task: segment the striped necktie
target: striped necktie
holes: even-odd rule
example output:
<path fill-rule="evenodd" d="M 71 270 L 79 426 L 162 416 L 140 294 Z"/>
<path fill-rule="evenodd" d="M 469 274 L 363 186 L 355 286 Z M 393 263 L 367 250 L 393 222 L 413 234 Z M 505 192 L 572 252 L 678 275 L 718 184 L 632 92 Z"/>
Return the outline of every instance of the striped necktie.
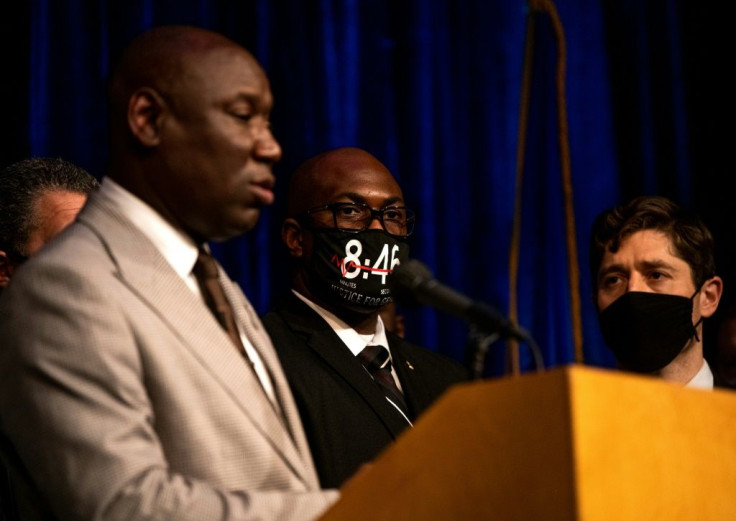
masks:
<path fill-rule="evenodd" d="M 367 345 L 358 355 L 359 360 L 383 391 L 387 398 L 401 410 L 408 419 L 408 409 L 403 395 L 396 384 L 391 371 L 391 363 L 388 350 L 384 346 L 378 345 Z"/>

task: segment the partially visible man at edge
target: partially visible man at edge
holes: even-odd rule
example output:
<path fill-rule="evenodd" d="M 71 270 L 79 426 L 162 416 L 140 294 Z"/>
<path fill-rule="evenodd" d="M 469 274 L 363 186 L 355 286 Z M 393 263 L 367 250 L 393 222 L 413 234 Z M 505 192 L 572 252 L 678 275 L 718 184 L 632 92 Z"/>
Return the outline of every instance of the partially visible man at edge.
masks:
<path fill-rule="evenodd" d="M 466 369 L 449 358 L 406 341 L 386 328 L 380 314 L 392 301 L 390 278 L 395 264 L 408 258 L 408 240 L 414 225 L 413 211 L 405 207 L 402 190 L 387 168 L 368 152 L 355 148 L 341 148 L 323 153 L 304 162 L 290 178 L 287 199 L 288 215 L 282 225 L 282 238 L 290 256 L 292 268 L 292 290 L 263 319 L 278 353 L 300 410 L 322 486 L 339 487 L 364 464 L 373 460 L 449 387 L 468 378 Z"/>
<path fill-rule="evenodd" d="M 313 519 L 336 499 L 337 491 L 321 491 L 295 403 L 270 340 L 245 296 L 209 255 L 206 241 L 226 239 L 253 229 L 262 207 L 273 202 L 271 165 L 281 158 L 281 149 L 270 130 L 271 91 L 265 73 L 250 53 L 222 35 L 194 27 L 156 27 L 132 41 L 113 71 L 110 88 L 110 160 L 107 176 L 68 230 L 20 269 L 0 301 L 0 426 L 16 450 L 14 478 L 24 481 L 28 495 L 16 494 L 22 519 L 100 520 L 176 520 Z M 220 297 L 217 314 L 212 310 L 213 278 Z"/>
<path fill-rule="evenodd" d="M 703 320 L 713 315 L 718 307 L 723 288 L 723 281 L 716 275 L 713 238 L 706 226 L 695 216 L 685 211 L 669 199 L 657 196 L 644 196 L 605 211 L 598 216 L 593 226 L 590 248 L 590 266 L 602 334 L 622 369 L 659 376 L 663 379 L 692 387 L 712 389 L 715 378 L 703 353 Z"/>
<path fill-rule="evenodd" d="M 27 259 L 39 251 L 44 245 L 72 222 L 84 204 L 89 194 L 99 186 L 97 180 L 87 172 L 73 164 L 59 158 L 38 157 L 21 160 L 6 167 L 0 171 L 0 242 L 0 293 L 9 283 L 14 271 Z"/>

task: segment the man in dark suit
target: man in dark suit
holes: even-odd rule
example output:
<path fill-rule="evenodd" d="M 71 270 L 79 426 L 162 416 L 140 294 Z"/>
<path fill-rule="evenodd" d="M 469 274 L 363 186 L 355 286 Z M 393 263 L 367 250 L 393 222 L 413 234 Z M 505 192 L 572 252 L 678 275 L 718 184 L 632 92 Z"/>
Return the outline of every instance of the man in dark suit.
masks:
<path fill-rule="evenodd" d="M 197 27 L 158 27 L 138 37 L 123 53 L 110 81 L 110 165 L 106 176 L 73 223 L 20 269 L 0 299 L 0 428 L 14 447 L 13 483 L 20 519 L 89 520 L 231 520 L 256 519 L 304 520 L 316 518 L 337 496 L 337 492 L 321 490 L 297 409 L 272 344 L 247 298 L 208 254 L 207 241 L 228 238 L 253 229 L 263 206 L 273 202 L 273 164 L 281 158 L 281 148 L 268 127 L 272 96 L 266 75 L 251 53 L 226 37 Z"/>
<path fill-rule="evenodd" d="M 287 196 L 288 216 L 282 226 L 282 238 L 293 261 L 292 292 L 262 319 L 276 348 L 297 402 L 323 488 L 339 486 L 363 464 L 372 460 L 407 428 L 435 400 L 450 386 L 467 378 L 467 371 L 453 360 L 408 342 L 385 328 L 378 312 L 392 300 L 389 278 L 395 265 L 408 257 L 407 239 L 414 227 L 414 213 L 405 207 L 402 191 L 388 169 L 368 152 L 353 148 L 342 148 L 318 155 L 302 164 L 291 178 Z M 364 356 L 368 351 L 376 358 L 369 360 Z"/>

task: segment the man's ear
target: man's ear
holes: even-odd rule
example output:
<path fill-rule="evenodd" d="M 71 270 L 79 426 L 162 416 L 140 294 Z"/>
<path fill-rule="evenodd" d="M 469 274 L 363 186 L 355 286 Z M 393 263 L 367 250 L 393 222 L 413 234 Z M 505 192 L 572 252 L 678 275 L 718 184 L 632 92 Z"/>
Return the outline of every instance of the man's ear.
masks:
<path fill-rule="evenodd" d="M 129 99 L 127 116 L 128 120 L 128 124 L 132 134 L 139 143 L 145 147 L 153 147 L 158 145 L 160 141 L 160 135 L 161 117 L 166 107 L 164 99 L 154 90 L 148 87 L 144 87 L 135 92 Z"/>
<path fill-rule="evenodd" d="M 713 315 L 717 309 L 723 290 L 723 282 L 721 278 L 716 276 L 705 282 L 699 295 L 701 317 L 707 318 Z"/>
<path fill-rule="evenodd" d="M 405 336 L 405 319 L 404 315 L 397 314 L 395 317 L 394 329 L 394 333 L 398 335 L 399 337 L 404 338 Z"/>
<path fill-rule="evenodd" d="M 304 235 L 303 230 L 298 221 L 292 218 L 288 218 L 283 221 L 281 232 L 282 240 L 286 246 L 292 258 L 301 258 L 304 253 L 303 247 Z"/>
<path fill-rule="evenodd" d="M 0 288 L 5 288 L 9 284 L 12 273 L 14 269 L 14 265 L 5 252 L 0 250 Z"/>

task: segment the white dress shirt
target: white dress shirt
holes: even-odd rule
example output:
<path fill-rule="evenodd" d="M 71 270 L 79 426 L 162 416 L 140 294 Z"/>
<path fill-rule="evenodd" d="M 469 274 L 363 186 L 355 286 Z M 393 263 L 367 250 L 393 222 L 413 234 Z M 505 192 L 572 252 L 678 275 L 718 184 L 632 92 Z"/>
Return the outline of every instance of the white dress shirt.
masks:
<path fill-rule="evenodd" d="M 99 191 L 101 195 L 112 201 L 139 230 L 149 239 L 175 271 L 195 294 L 202 298 L 201 291 L 192 270 L 198 257 L 198 246 L 190 237 L 175 228 L 150 206 L 110 178 L 105 176 L 102 181 Z M 272 383 L 259 354 L 246 336 L 239 330 L 240 337 L 248 357 L 252 363 L 255 371 L 266 393 L 274 405 L 278 405 Z"/>
<path fill-rule="evenodd" d="M 704 358 L 702 367 L 699 371 L 686 385 L 686 387 L 712 390 L 714 387 L 714 376 L 706 360 Z"/>
<path fill-rule="evenodd" d="M 368 345 L 381 345 L 387 349 L 391 363 L 391 372 L 394 380 L 398 388 L 403 392 L 400 382 L 395 371 L 393 361 L 387 339 L 383 322 L 379 314 L 377 318 L 376 330 L 372 333 L 366 334 L 361 334 L 335 315 L 307 298 L 296 291 L 292 289 L 293 294 L 300 299 L 322 317 L 334 331 L 352 353 L 356 356 Z M 387 399 L 402 415 L 411 426 L 411 422 L 399 407 L 387 398 Z"/>

